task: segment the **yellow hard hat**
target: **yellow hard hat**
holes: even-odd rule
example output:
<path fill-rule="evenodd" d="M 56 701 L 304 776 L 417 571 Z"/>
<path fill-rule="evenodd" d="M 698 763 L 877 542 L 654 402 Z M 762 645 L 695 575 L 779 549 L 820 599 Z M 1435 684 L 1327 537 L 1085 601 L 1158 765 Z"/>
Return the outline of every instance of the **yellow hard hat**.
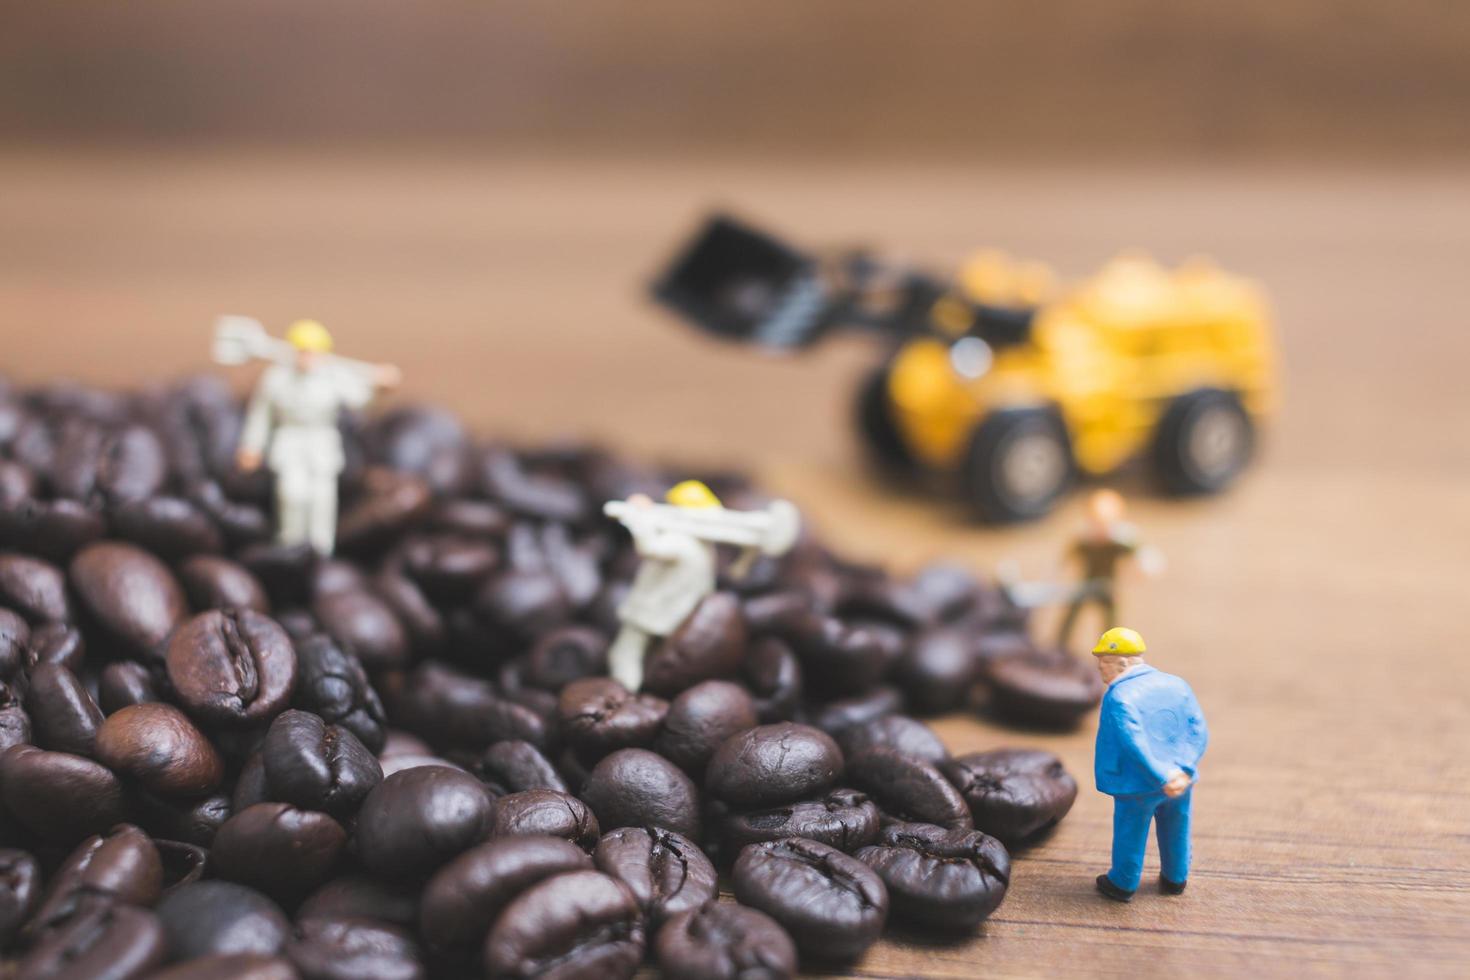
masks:
<path fill-rule="evenodd" d="M 695 480 L 685 480 L 671 488 L 664 496 L 667 502 L 678 507 L 696 509 L 717 508 L 722 506 L 721 502 L 711 490 L 703 483 Z"/>
<path fill-rule="evenodd" d="M 1096 656 L 1135 656 L 1146 652 L 1145 642 L 1139 633 L 1126 627 L 1113 627 L 1102 634 L 1092 652 Z"/>
<path fill-rule="evenodd" d="M 299 320 L 292 324 L 286 332 L 286 341 L 298 350 L 316 353 L 327 353 L 332 350 L 333 342 L 330 334 L 320 322 L 312 320 Z"/>

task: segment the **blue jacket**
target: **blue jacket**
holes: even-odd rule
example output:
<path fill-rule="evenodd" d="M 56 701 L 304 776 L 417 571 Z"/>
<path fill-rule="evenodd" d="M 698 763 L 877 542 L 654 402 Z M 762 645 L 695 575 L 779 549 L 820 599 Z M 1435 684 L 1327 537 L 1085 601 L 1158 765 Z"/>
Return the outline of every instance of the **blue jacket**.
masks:
<path fill-rule="evenodd" d="M 1193 777 L 1208 742 L 1208 730 L 1199 705 L 1189 685 L 1180 678 L 1145 665 L 1110 684 L 1102 702 L 1095 752 L 1095 778 L 1098 791 L 1115 796 L 1160 792 L 1172 771 L 1181 770 Z"/>

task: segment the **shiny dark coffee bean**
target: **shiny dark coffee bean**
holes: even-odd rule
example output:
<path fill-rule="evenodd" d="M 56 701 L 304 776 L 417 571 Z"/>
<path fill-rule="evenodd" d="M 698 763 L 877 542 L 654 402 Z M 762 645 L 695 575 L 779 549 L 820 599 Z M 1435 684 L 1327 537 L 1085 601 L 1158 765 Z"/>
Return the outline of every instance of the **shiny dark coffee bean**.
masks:
<path fill-rule="evenodd" d="M 145 909 L 119 902 L 96 901 L 89 903 L 42 933 L 19 964 L 16 975 L 23 980 L 132 980 L 146 976 L 164 962 L 168 950 L 165 935 L 157 916 Z"/>
<path fill-rule="evenodd" d="M 989 689 L 989 707 L 996 715 L 1016 723 L 1051 728 L 1071 728 L 1100 702 L 1104 689 L 1094 664 L 1086 663 L 1062 651 L 1036 650 L 1028 653 L 996 659 L 985 664 L 984 679 Z"/>
<path fill-rule="evenodd" d="M 796 975 L 798 965 L 796 945 L 783 927 L 763 912 L 740 905 L 711 902 L 703 907 L 674 915 L 656 934 L 655 949 L 658 967 L 665 976 L 691 980 L 785 980 Z"/>
<path fill-rule="evenodd" d="M 1005 895 L 1010 879 L 1010 858 L 1003 845 L 996 839 L 979 832 L 944 828 L 920 823 L 896 823 L 884 828 L 877 844 L 861 849 L 856 856 L 881 876 L 891 898 L 893 914 L 925 929 L 969 929 L 975 927 L 999 906 Z"/>
<path fill-rule="evenodd" d="M 643 689 L 669 698 L 703 680 L 733 676 L 738 671 L 746 651 L 747 633 L 739 601 L 732 593 L 718 592 L 705 598 L 673 633 L 656 646 L 646 659 Z"/>
<path fill-rule="evenodd" d="M 436 501 L 427 518 L 428 526 L 435 530 L 476 538 L 498 538 L 504 535 L 510 526 L 511 520 L 505 510 L 487 501 L 461 497 Z"/>
<path fill-rule="evenodd" d="M 295 651 L 285 631 L 268 617 L 248 609 L 203 612 L 182 624 L 168 643 L 166 657 L 167 674 L 184 707 L 194 716 L 210 724 L 233 727 L 257 725 L 267 721 L 286 707 L 296 682 L 297 670 Z"/>
<path fill-rule="evenodd" d="M 130 705 L 145 703 L 159 700 L 152 675 L 146 667 L 135 661 L 117 661 L 106 666 L 99 675 L 98 690 L 98 703 L 104 714 L 110 714 Z"/>
<path fill-rule="evenodd" d="M 153 843 L 158 852 L 163 868 L 163 894 L 167 894 L 172 890 L 199 880 L 203 877 L 208 858 L 208 852 L 200 846 L 182 841 L 154 839 Z"/>
<path fill-rule="evenodd" d="M 357 657 L 366 668 L 373 669 L 400 666 L 407 662 L 409 650 L 408 636 L 389 606 L 374 593 L 364 590 L 354 590 L 319 596 L 312 606 L 312 611 L 325 630 L 344 651 Z"/>
<path fill-rule="evenodd" d="M 727 681 L 709 680 L 692 686 L 673 699 L 653 746 L 659 753 L 677 764 L 697 780 L 702 780 L 708 762 L 725 739 L 758 725 L 755 705 L 744 687 Z"/>
<path fill-rule="evenodd" d="M 83 632 L 74 625 L 56 622 L 49 622 L 34 626 L 31 630 L 26 660 L 32 665 L 47 663 L 64 667 L 75 673 L 80 673 L 85 665 L 86 645 Z"/>
<path fill-rule="evenodd" d="M 208 739 L 179 709 L 163 702 L 150 702 L 122 708 L 107 717 L 97 736 L 96 757 L 118 774 L 127 776 L 151 792 L 166 798 L 192 798 L 207 795 L 219 786 L 224 774 L 223 760 Z"/>
<path fill-rule="evenodd" d="M 15 505 L 0 507 L 0 545 L 53 561 L 66 562 L 81 548 L 103 537 L 107 530 L 107 522 L 93 505 L 65 499 L 46 501 L 26 500 Z"/>
<path fill-rule="evenodd" d="M 442 651 L 447 641 L 447 629 L 442 614 L 427 599 L 417 585 L 404 575 L 385 570 L 371 581 L 371 587 L 398 619 L 408 638 L 412 652 L 419 656 L 436 655 Z"/>
<path fill-rule="evenodd" d="M 178 575 L 192 606 L 197 610 L 243 608 L 269 614 L 270 604 L 264 587 L 254 575 L 242 565 L 226 558 L 208 554 L 197 554 L 178 565 Z"/>
<path fill-rule="evenodd" d="M 360 661 L 340 649 L 331 638 L 322 633 L 313 633 L 294 642 L 298 663 L 298 681 L 293 700 L 294 706 L 319 715 L 323 720 L 349 730 L 370 750 L 375 752 L 382 747 L 384 740 L 385 711 L 378 694 L 370 682 Z"/>
<path fill-rule="evenodd" d="M 651 695 L 634 695 L 611 678 L 587 678 L 567 685 L 561 692 L 558 709 L 563 736 L 584 764 L 590 765 L 612 752 L 623 748 L 648 746 L 652 744 L 667 712 L 668 703 Z"/>
<path fill-rule="evenodd" d="M 69 579 L 82 603 L 107 632 L 133 653 L 146 657 L 156 655 L 163 642 L 188 614 L 187 603 L 182 589 L 168 567 L 147 551 L 130 544 L 104 540 L 80 550 L 69 565 Z"/>
<path fill-rule="evenodd" d="M 297 919 L 303 921 L 313 918 L 353 918 L 380 921 L 411 928 L 418 920 L 419 892 L 415 885 L 400 885 L 365 874 L 349 874 L 331 879 L 305 899 L 297 909 Z"/>
<path fill-rule="evenodd" d="M 142 790 L 137 790 L 132 794 L 139 821 L 156 838 L 185 842 L 206 848 L 210 846 L 218 830 L 233 813 L 229 794 L 216 793 L 199 800 L 167 800 Z"/>
<path fill-rule="evenodd" d="M 672 916 L 699 908 L 717 896 L 719 875 L 695 842 L 677 833 L 659 828 L 623 827 L 608 832 L 597 843 L 592 855 L 597 870 L 616 878 L 629 888 L 637 901 L 649 926 L 653 927 Z"/>
<path fill-rule="evenodd" d="M 551 631 L 539 639 L 526 657 L 524 677 L 526 684 L 556 692 L 576 679 L 606 675 L 608 637 L 598 630 L 583 626 L 573 625 Z"/>
<path fill-rule="evenodd" d="M 595 871 L 576 871 L 545 879 L 520 894 L 503 911 L 486 939 L 484 958 L 487 974 L 493 977 L 522 978 L 629 978 L 635 973 L 644 955 L 645 933 L 638 907 L 630 891 L 617 880 Z"/>
<path fill-rule="evenodd" d="M 823 799 L 798 802 L 767 809 L 719 814 L 715 820 L 721 859 L 726 862 L 734 860 L 746 845 L 791 837 L 799 837 L 817 841 L 849 853 L 876 840 L 880 825 L 880 816 L 877 806 L 864 794 L 856 790 L 839 788 L 831 791 Z"/>
<path fill-rule="evenodd" d="M 500 565 L 500 552 L 491 542 L 449 534 L 428 536 L 416 536 L 405 543 L 398 552 L 404 572 L 416 581 L 426 594 L 442 602 L 451 603 L 463 601 L 472 596 L 478 588 Z"/>
<path fill-rule="evenodd" d="M 346 842 L 346 834 L 341 825 L 325 813 L 300 809 L 284 803 L 267 802 L 251 806 L 235 814 L 219 828 L 210 851 L 210 869 L 219 877 L 252 886 L 270 895 L 280 897 L 300 896 L 319 886 L 333 870 Z"/>
<path fill-rule="evenodd" d="M 40 899 L 42 880 L 41 870 L 33 855 L 18 849 L 0 849 L 0 948 L 8 949 L 24 923 L 30 918 Z"/>
<path fill-rule="evenodd" d="M 282 713 L 271 724 L 260 752 L 266 782 L 272 799 L 283 801 L 304 809 L 322 811 L 345 820 L 355 813 L 365 797 L 383 779 L 381 766 L 371 752 L 345 727 L 326 724 L 318 715 L 293 709 Z"/>
<path fill-rule="evenodd" d="M 549 736 L 546 724 L 536 713 L 499 695 L 493 685 L 483 679 L 464 674 L 435 662 L 425 662 L 408 675 L 402 688 L 391 697 L 392 711 L 399 722 L 426 736 L 437 746 L 453 747 L 478 752 L 496 742 L 507 740 L 524 740 L 536 745 L 545 745 Z"/>
<path fill-rule="evenodd" d="M 25 706 L 29 715 L 36 745 L 49 750 L 93 757 L 98 730 L 103 720 L 102 712 L 71 670 L 54 664 L 40 663 L 32 669 L 29 676 L 30 684 L 25 696 Z"/>
<path fill-rule="evenodd" d="M 904 691 L 908 704 L 916 713 L 928 715 L 954 710 L 965 703 L 970 689 L 977 681 L 982 665 L 973 636 L 969 631 L 949 628 L 938 628 L 919 634 L 895 667 L 894 680 Z"/>
<path fill-rule="evenodd" d="M 238 546 L 264 542 L 272 535 L 272 522 L 264 509 L 251 503 L 230 499 L 219 484 L 210 480 L 201 480 L 188 487 L 187 497 L 217 524 L 230 544 Z"/>
<path fill-rule="evenodd" d="M 727 739 L 711 758 L 706 777 L 706 788 L 712 797 L 738 809 L 771 807 L 820 795 L 833 786 L 842 772 L 844 763 L 841 751 L 830 736 L 811 726 L 782 722 L 746 730 Z"/>
<path fill-rule="evenodd" d="M 176 964 L 152 976 L 149 980 L 299 980 L 299 975 L 292 962 L 284 957 L 253 954 L 234 954 L 228 955 L 209 956 Z"/>
<path fill-rule="evenodd" d="M 399 772 L 411 769 L 429 766 L 436 766 L 446 768 L 456 772 L 469 772 L 465 768 L 447 759 L 429 754 L 423 755 L 397 755 L 381 759 L 380 762 L 385 778 Z"/>
<path fill-rule="evenodd" d="M 114 773 L 101 764 L 74 754 L 45 751 L 29 745 L 15 745 L 0 754 L 0 797 L 11 815 L 39 838 L 58 844 L 71 845 L 90 835 L 104 832 L 125 819 L 126 809 L 122 785 Z"/>
<path fill-rule="evenodd" d="M 935 765 L 886 747 L 873 747 L 848 760 L 846 780 L 873 799 L 886 820 L 935 824 L 950 829 L 971 830 L 973 822 L 967 803 Z"/>
<path fill-rule="evenodd" d="M 317 553 L 307 544 L 286 545 L 275 542 L 257 542 L 237 551 L 236 558 L 265 588 L 273 606 L 284 608 L 306 604 L 310 599 L 315 569 L 320 559 Z"/>
<path fill-rule="evenodd" d="M 1070 809 L 1077 795 L 1077 784 L 1056 756 L 1044 751 L 1028 749 L 1000 749 L 968 754 L 940 765 L 942 770 L 968 803 L 978 830 L 997 838 L 1011 848 L 1050 830 Z"/>
<path fill-rule="evenodd" d="M 33 742 L 30 718 L 19 704 L 5 703 L 0 708 L 0 756 L 6 749 L 16 745 L 28 745 Z M 10 702 L 11 694 L 0 690 L 0 702 Z"/>
<path fill-rule="evenodd" d="M 223 535 L 207 514 L 190 501 L 181 497 L 159 496 L 129 501 L 115 506 L 109 514 L 113 535 L 139 546 L 164 559 L 172 561 L 191 555 L 220 552 L 224 546 Z"/>
<path fill-rule="evenodd" d="M 567 786 L 553 764 L 532 744 L 519 740 L 506 740 L 491 745 L 480 758 L 477 771 L 483 781 L 501 796 L 533 789 L 542 789 L 566 792 Z"/>
<path fill-rule="evenodd" d="M 572 605 L 561 581 L 549 571 L 511 569 L 492 576 L 480 589 L 474 601 L 475 610 L 493 630 L 506 636 L 512 645 L 519 646 L 534 642 L 537 638 L 565 623 L 571 617 Z"/>
<path fill-rule="evenodd" d="M 763 637 L 752 643 L 742 668 L 742 678 L 751 692 L 758 718 L 762 724 L 793 720 L 799 709 L 802 693 L 801 667 L 795 655 L 784 641 L 774 637 Z"/>
<path fill-rule="evenodd" d="M 71 622 L 74 617 L 65 577 L 60 569 L 50 563 L 21 554 L 0 552 L 0 603 L 19 613 L 32 624 L 48 622 Z"/>
<path fill-rule="evenodd" d="M 174 960 L 184 960 L 207 956 L 241 954 L 275 955 L 283 949 L 291 934 L 290 924 L 278 905 L 255 889 L 229 881 L 205 880 L 178 888 L 159 901 L 156 911 L 168 938 L 168 946 Z"/>
<path fill-rule="evenodd" d="M 547 789 L 532 789 L 514 793 L 497 799 L 490 832 L 492 837 L 539 835 L 561 837 L 588 851 L 596 844 L 600 833 L 599 822 L 585 802 L 569 794 Z"/>
<path fill-rule="evenodd" d="M 896 688 L 884 684 L 869 689 L 864 693 L 836 700 L 810 704 L 805 715 L 807 721 L 835 738 L 853 727 L 866 725 L 884 716 L 904 712 L 905 706 L 902 693 Z"/>
<path fill-rule="evenodd" d="M 922 722 L 907 716 L 894 714 L 885 716 L 863 725 L 851 726 L 841 731 L 835 738 L 848 760 L 870 747 L 886 747 L 908 756 L 936 765 L 949 759 L 948 750 L 935 732 Z"/>
<path fill-rule="evenodd" d="M 122 824 L 103 835 L 95 835 L 82 842 L 50 878 L 44 898 L 28 931 L 42 932 L 65 919 L 79 894 L 103 896 L 132 905 L 151 906 L 159 899 L 163 882 L 163 865 L 158 849 L 147 835 L 135 825 Z"/>
<path fill-rule="evenodd" d="M 369 587 L 369 579 L 357 565 L 342 559 L 327 558 L 319 561 L 312 567 L 310 591 L 313 597 L 319 598 L 326 595 L 338 593 L 363 591 Z"/>
<path fill-rule="evenodd" d="M 470 447 L 468 435 L 459 419 L 447 410 L 420 405 L 393 408 L 372 421 L 369 432 L 370 459 L 375 463 L 423 478 L 436 492 L 447 493 L 459 489 L 469 476 L 467 465 Z"/>
<path fill-rule="evenodd" d="M 285 952 L 304 980 L 422 980 L 426 971 L 419 959 L 417 946 L 406 931 L 388 924 L 347 918 L 312 918 L 299 921 L 297 938 L 287 944 Z"/>
<path fill-rule="evenodd" d="M 855 627 L 835 618 L 818 616 L 813 619 L 811 625 L 795 632 L 788 638 L 802 666 L 803 677 L 812 691 L 826 696 L 841 697 L 863 692 L 878 682 L 888 663 L 887 653 L 878 638 L 871 632 L 861 627 Z"/>
<path fill-rule="evenodd" d="M 580 791 L 580 795 L 592 809 L 604 831 L 630 826 L 668 829 L 697 841 L 701 835 L 701 802 L 699 790 L 688 776 L 672 762 L 653 752 L 641 749 L 622 749 L 607 756 L 594 767 Z"/>
<path fill-rule="evenodd" d="M 356 831 L 359 858 L 370 871 L 391 878 L 425 878 L 452 857 L 483 839 L 489 830 L 494 809 L 484 787 L 469 774 L 438 766 L 427 766 L 403 770 L 388 776 L 371 791 L 358 812 Z"/>
<path fill-rule="evenodd" d="M 116 502 L 130 501 L 151 497 L 161 488 L 167 476 L 167 452 L 155 431 L 141 425 L 128 425 L 114 431 L 86 430 L 78 427 L 70 431 L 80 438 L 66 438 L 59 446 L 53 477 L 59 495 L 77 499 L 98 498 Z M 70 479 L 75 473 L 80 479 Z"/>
<path fill-rule="evenodd" d="M 493 447 L 482 452 L 479 469 L 482 488 L 490 498 L 518 516 L 575 524 L 584 520 L 591 508 L 586 492 L 570 481 L 551 476 L 527 472 L 513 454 L 505 450 Z"/>
<path fill-rule="evenodd" d="M 889 899 L 883 880 L 865 864 L 827 845 L 798 837 L 747 846 L 733 866 L 733 888 L 738 901 L 766 913 L 788 930 L 802 954 L 821 959 L 845 961 L 857 958 L 878 939 L 888 915 Z"/>
<path fill-rule="evenodd" d="M 905 607 L 916 615 L 921 623 L 933 624 L 950 622 L 974 610 L 986 600 L 986 589 L 967 568 L 947 564 L 933 564 L 921 569 L 905 586 Z"/>
<path fill-rule="evenodd" d="M 0 681 L 11 680 L 26 664 L 26 656 L 30 635 L 30 629 L 23 617 L 9 609 L 0 607 Z"/>
<path fill-rule="evenodd" d="M 592 861 L 582 849 L 563 839 L 543 836 L 514 836 L 495 839 L 464 852 L 435 873 L 423 890 L 418 922 L 421 934 L 430 945 L 440 948 L 463 947 L 481 943 L 501 911 L 514 898 L 535 883 L 562 873 L 591 869 Z"/>

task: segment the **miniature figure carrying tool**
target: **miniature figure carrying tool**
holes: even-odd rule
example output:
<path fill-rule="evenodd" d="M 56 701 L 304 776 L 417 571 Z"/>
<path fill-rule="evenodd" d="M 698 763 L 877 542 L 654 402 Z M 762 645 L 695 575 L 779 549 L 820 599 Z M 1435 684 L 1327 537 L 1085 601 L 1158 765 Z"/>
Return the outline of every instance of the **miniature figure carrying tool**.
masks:
<path fill-rule="evenodd" d="M 337 481 L 344 464 L 343 446 L 337 423 L 340 410 L 365 408 L 378 389 L 394 387 L 402 377 L 397 367 L 348 360 L 331 354 L 332 338 L 319 322 L 304 320 L 291 325 L 284 341 L 270 337 L 256 320 L 228 315 L 217 320 L 213 354 L 218 363 L 235 366 L 256 358 L 272 362 L 262 375 L 249 402 L 235 460 L 242 471 L 252 472 L 264 461 L 275 476 L 278 540 L 287 545 L 306 543 L 325 556 L 333 551 L 337 518 Z"/>
<path fill-rule="evenodd" d="M 641 687 L 645 654 L 651 638 L 670 635 L 704 598 L 714 591 L 716 579 L 716 543 L 731 544 L 742 550 L 733 567 L 737 574 L 759 555 L 779 556 L 790 549 L 798 537 L 801 522 L 795 506 L 777 499 L 761 512 L 728 511 L 704 484 L 691 480 L 678 484 L 666 493 L 667 504 L 656 504 L 642 494 L 604 505 L 604 512 L 627 526 L 642 561 L 629 593 L 617 611 L 622 626 L 609 651 L 610 674 L 632 692 Z"/>
<path fill-rule="evenodd" d="M 1126 507 L 1123 498 L 1115 491 L 1104 489 L 1093 492 L 1087 501 L 1085 528 L 1068 553 L 1081 567 L 1081 579 L 1072 593 L 1058 633 L 1058 647 L 1065 650 L 1082 609 L 1090 604 L 1100 607 L 1105 625 L 1116 621 L 1116 583 L 1120 564 L 1131 558 L 1145 574 L 1154 575 L 1162 571 L 1163 559 L 1158 550 L 1139 544 L 1135 527 L 1124 520 Z"/>
<path fill-rule="evenodd" d="M 1114 824 L 1111 869 L 1096 879 L 1098 891 L 1112 900 L 1128 902 L 1139 886 L 1150 825 L 1156 820 L 1161 867 L 1160 888 L 1166 894 L 1176 895 L 1184 892 L 1190 868 L 1190 828 L 1192 787 L 1198 776 L 1197 766 L 1208 744 L 1208 731 L 1202 711 L 1189 685 L 1181 678 L 1158 671 L 1144 662 L 1146 647 L 1141 636 L 1130 628 L 1114 627 L 1103 634 L 1092 651 L 1107 690 L 1102 702 L 1095 752 L 1095 777 L 1098 790 L 1114 797 Z"/>

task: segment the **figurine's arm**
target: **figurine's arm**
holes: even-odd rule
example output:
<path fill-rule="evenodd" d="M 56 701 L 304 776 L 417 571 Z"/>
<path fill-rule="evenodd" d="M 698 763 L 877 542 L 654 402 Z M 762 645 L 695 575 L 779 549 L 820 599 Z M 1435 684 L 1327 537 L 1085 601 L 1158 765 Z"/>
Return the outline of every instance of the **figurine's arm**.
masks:
<path fill-rule="evenodd" d="M 248 472 L 258 469 L 271 431 L 273 420 L 273 391 L 275 384 L 274 369 L 267 369 L 255 387 L 248 405 L 236 453 L 237 466 L 243 471 Z"/>
<path fill-rule="evenodd" d="M 654 528 L 640 527 L 641 522 L 633 521 L 627 525 L 632 535 L 635 549 L 641 558 L 672 561 L 682 556 L 683 548 L 678 536 L 666 534 Z"/>

